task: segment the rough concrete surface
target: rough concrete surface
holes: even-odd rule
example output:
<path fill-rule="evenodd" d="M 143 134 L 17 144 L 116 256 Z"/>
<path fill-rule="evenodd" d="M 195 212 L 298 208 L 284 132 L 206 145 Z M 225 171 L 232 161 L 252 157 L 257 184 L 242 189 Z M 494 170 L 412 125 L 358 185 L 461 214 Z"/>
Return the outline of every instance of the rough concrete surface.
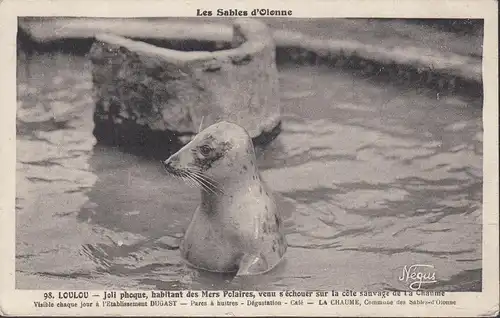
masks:
<path fill-rule="evenodd" d="M 95 133 L 98 140 L 116 136 L 108 142 L 120 144 L 121 137 L 102 129 L 101 125 L 130 127 L 135 124 L 154 132 L 165 132 L 173 134 L 170 138 L 181 136 L 180 143 L 185 143 L 193 133 L 197 132 L 200 125 L 207 126 L 221 120 L 226 120 L 239 124 L 247 130 L 252 138 L 257 138 L 263 134 L 269 133 L 279 126 L 281 113 L 278 75 L 275 63 L 275 45 L 267 27 L 261 21 L 242 19 L 234 22 L 233 49 L 210 52 L 184 52 L 167 49 L 109 34 L 96 36 L 96 40 L 90 52 L 96 108 L 94 117 L 96 125 Z M 147 144 L 151 134 L 130 134 L 126 139 L 144 139 L 139 141 Z"/>

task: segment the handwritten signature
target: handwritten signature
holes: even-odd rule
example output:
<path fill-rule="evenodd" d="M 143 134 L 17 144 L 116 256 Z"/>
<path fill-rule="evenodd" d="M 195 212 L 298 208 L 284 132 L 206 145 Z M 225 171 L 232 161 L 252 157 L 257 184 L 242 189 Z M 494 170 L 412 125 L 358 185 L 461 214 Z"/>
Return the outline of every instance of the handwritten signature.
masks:
<path fill-rule="evenodd" d="M 419 290 L 423 284 L 437 283 L 436 274 L 434 270 L 434 266 L 425 264 L 415 264 L 410 266 L 405 265 L 402 271 L 402 275 L 398 278 L 400 281 L 409 282 L 409 288 L 413 290 Z"/>

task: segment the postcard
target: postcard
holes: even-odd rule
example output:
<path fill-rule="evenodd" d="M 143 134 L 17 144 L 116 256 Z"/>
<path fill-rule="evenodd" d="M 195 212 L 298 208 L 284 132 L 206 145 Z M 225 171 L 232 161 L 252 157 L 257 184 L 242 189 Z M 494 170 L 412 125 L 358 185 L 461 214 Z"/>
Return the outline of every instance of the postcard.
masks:
<path fill-rule="evenodd" d="M 499 312 L 498 147 L 498 2 L 489 0 L 421 1 L 331 1 L 235 2 L 87 1 L 5 0 L 0 3 L 1 80 L 0 177 L 0 314 L 7 316 L 287 316 L 497 316 Z"/>

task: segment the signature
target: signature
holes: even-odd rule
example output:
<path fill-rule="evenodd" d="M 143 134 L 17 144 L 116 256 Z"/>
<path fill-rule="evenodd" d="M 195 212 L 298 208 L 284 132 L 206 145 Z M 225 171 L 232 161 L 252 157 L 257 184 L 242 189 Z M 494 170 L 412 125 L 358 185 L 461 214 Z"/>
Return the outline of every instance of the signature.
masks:
<path fill-rule="evenodd" d="M 410 266 L 405 265 L 402 271 L 402 275 L 397 278 L 401 281 L 409 283 L 409 288 L 413 290 L 419 290 L 423 284 L 428 284 L 437 282 L 435 273 L 433 265 L 419 264 L 415 264 Z"/>

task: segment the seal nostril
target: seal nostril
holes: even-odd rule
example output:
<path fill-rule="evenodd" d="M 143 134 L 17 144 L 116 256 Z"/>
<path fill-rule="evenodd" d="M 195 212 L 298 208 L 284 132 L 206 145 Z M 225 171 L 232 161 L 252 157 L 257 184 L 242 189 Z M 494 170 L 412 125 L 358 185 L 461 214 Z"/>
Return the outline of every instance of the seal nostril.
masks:
<path fill-rule="evenodd" d="M 176 173 L 176 172 L 178 169 L 178 165 L 179 161 L 177 157 L 172 157 L 174 158 L 169 158 L 161 162 L 165 170 L 171 173 Z"/>
<path fill-rule="evenodd" d="M 161 161 L 162 164 L 164 168 L 168 170 L 172 168 L 171 161 L 167 160 L 163 161 Z"/>

